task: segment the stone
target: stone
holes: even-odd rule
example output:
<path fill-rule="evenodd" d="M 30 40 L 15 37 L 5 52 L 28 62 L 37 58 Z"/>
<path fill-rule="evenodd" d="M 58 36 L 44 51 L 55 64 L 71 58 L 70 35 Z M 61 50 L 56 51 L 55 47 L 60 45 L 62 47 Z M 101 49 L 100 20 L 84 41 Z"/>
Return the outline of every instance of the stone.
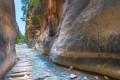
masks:
<path fill-rule="evenodd" d="M 106 76 L 104 76 L 104 78 L 105 80 L 109 80 L 110 79 Z"/>
<path fill-rule="evenodd" d="M 88 78 L 86 77 L 84 77 L 84 80 L 88 80 Z"/>
<path fill-rule="evenodd" d="M 72 79 L 77 78 L 77 75 L 73 74 L 71 74 L 70 77 Z"/>
<path fill-rule="evenodd" d="M 14 0 L 0 0 L 0 80 L 4 80 L 2 78 L 5 73 L 14 65 L 16 58 L 15 42 L 16 36 L 18 32 L 18 26 L 16 22 L 15 9 L 14 4 Z"/>

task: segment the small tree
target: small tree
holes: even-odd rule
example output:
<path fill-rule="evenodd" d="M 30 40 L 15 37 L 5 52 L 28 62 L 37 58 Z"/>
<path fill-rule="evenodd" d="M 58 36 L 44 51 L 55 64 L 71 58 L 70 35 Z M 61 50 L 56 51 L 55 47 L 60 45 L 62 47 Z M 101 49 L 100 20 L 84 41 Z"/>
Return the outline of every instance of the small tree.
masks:
<path fill-rule="evenodd" d="M 21 33 L 20 31 L 17 35 L 16 39 L 16 43 L 26 42 L 26 39 Z"/>
<path fill-rule="evenodd" d="M 21 0 L 21 2 L 23 5 L 21 9 L 22 9 L 23 13 L 23 17 L 22 18 L 21 17 L 22 21 L 26 21 L 27 12 L 28 10 L 28 6 L 32 5 L 33 6 L 38 6 L 40 4 L 40 0 Z"/>

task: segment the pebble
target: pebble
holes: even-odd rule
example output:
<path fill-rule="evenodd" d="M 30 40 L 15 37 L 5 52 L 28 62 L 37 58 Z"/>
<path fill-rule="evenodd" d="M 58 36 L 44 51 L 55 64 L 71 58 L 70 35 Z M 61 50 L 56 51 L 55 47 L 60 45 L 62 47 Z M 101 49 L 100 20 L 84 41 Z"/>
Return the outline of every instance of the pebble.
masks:
<path fill-rule="evenodd" d="M 70 66 L 71 69 L 73 69 L 73 66 Z"/>
<path fill-rule="evenodd" d="M 77 78 L 77 75 L 73 74 L 71 74 L 70 77 L 72 79 Z"/>
<path fill-rule="evenodd" d="M 107 80 L 110 79 L 106 76 L 103 77 Z"/>
<path fill-rule="evenodd" d="M 88 80 L 88 78 L 86 77 L 84 77 L 84 80 Z"/>

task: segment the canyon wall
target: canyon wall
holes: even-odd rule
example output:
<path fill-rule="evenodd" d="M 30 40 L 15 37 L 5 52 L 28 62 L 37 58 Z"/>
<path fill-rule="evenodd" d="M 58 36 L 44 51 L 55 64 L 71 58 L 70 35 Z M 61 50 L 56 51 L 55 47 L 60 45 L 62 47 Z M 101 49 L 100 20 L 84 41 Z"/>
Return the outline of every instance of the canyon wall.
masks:
<path fill-rule="evenodd" d="M 38 9 L 37 7 L 36 9 L 38 13 L 36 14 L 39 15 L 39 24 L 36 28 L 36 25 L 31 25 L 31 22 L 32 18 L 30 18 L 32 14 L 30 11 L 32 11 L 34 7 L 33 6 L 29 6 L 28 14 L 27 17 L 27 21 L 26 34 L 28 41 L 28 45 L 32 47 L 36 44 L 38 44 L 41 51 L 46 54 L 50 56 L 48 57 L 55 63 L 67 66 L 72 66 L 78 69 L 88 71 L 105 75 L 115 78 L 120 79 L 120 0 L 41 0 L 41 2 Z"/>
<path fill-rule="evenodd" d="M 0 80 L 3 80 L 1 79 L 6 72 L 11 68 L 14 63 L 16 58 L 15 55 L 15 40 L 17 33 L 18 28 L 17 25 L 15 17 L 15 13 L 14 0 L 0 0 Z"/>

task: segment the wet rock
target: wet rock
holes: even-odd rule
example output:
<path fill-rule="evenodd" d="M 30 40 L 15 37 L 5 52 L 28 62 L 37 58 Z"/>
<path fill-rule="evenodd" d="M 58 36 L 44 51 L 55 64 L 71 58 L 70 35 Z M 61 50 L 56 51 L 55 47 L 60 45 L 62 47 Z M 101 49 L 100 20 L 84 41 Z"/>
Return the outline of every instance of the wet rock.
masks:
<path fill-rule="evenodd" d="M 3 76 L 7 71 L 8 70 L 12 67 L 14 63 L 16 58 L 15 55 L 16 51 L 15 53 L 15 40 L 18 29 L 16 22 L 15 13 L 14 0 L 0 0 L 0 80 L 3 80 L 1 79 Z"/>
<path fill-rule="evenodd" d="M 30 23 L 31 20 L 27 20 L 28 25 L 26 29 L 27 35 L 29 41 L 28 45 L 34 44 L 36 42 L 38 43 L 40 48 L 43 53 L 50 55 L 50 59 L 55 63 L 67 66 L 71 66 L 71 65 L 78 69 L 92 72 L 106 75 L 115 78 L 120 79 L 120 62 L 120 32 L 120 1 L 118 0 L 42 0 L 40 5 L 39 18 L 39 27 L 33 27 Z M 39 30 L 40 34 L 36 36 L 32 35 L 34 34 L 36 30 Z M 29 8 L 27 19 L 28 18 L 30 17 L 30 13 L 33 9 Z"/>

